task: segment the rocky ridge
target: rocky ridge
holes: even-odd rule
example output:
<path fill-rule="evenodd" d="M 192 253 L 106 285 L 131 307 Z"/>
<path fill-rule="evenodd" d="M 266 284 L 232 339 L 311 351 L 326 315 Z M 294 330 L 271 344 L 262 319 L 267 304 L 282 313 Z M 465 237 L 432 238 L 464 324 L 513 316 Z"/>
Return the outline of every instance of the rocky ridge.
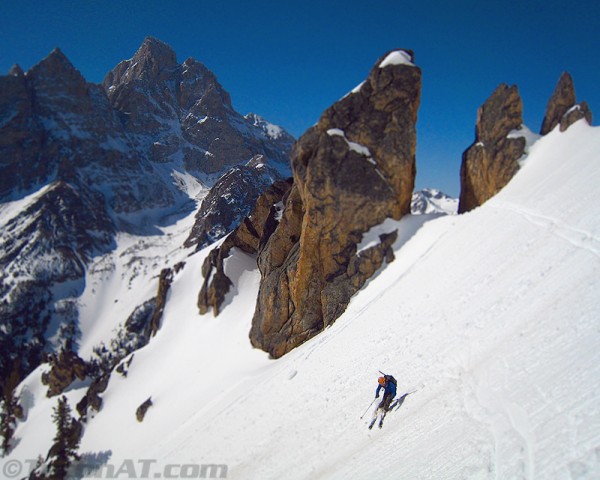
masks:
<path fill-rule="evenodd" d="M 520 168 L 519 161 L 527 152 L 528 142 L 536 136 L 523 125 L 522 112 L 522 102 L 516 86 L 510 87 L 502 83 L 478 110 L 475 141 L 463 154 L 460 176 L 461 180 L 461 189 L 458 212 L 463 213 L 478 207 L 497 193 L 508 183 Z M 562 132 L 577 121 L 583 119 L 591 124 L 592 114 L 586 102 L 576 103 L 573 80 L 566 71 L 561 77 L 548 103 L 541 129 L 541 135 L 545 135 L 558 126 Z"/>
<path fill-rule="evenodd" d="M 266 161 L 285 175 L 289 174 L 289 162 L 288 155 L 293 139 L 285 130 L 270 124 L 252 113 L 245 117 L 234 111 L 229 93 L 224 90 L 213 73 L 201 63 L 190 57 L 181 64 L 177 63 L 176 56 L 172 49 L 158 40 L 148 36 L 132 59 L 124 61 L 107 74 L 103 86 L 114 109 L 119 112 L 125 128 L 140 148 L 147 149 L 151 159 L 158 163 L 183 161 L 185 170 L 210 183 L 215 174 L 219 176 L 232 166 L 249 161 L 254 155 L 262 155 Z"/>

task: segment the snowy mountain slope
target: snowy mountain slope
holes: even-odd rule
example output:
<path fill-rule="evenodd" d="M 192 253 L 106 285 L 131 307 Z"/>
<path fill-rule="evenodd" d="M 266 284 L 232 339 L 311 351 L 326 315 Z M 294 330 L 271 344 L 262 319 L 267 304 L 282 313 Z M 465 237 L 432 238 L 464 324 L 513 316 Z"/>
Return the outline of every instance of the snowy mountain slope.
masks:
<path fill-rule="evenodd" d="M 100 258 L 104 262 L 99 269 L 119 269 L 119 251 L 114 251 L 117 235 L 146 236 L 150 245 L 181 218 L 192 213 L 214 184 L 235 165 L 243 166 L 259 156 L 276 176 L 290 174 L 288 155 L 293 139 L 286 131 L 256 116 L 247 119 L 233 109 L 230 97 L 210 70 L 192 58 L 179 65 L 174 51 L 164 43 L 148 37 L 131 60 L 123 61 L 107 75 L 104 85 L 90 84 L 58 48 L 26 72 L 17 67 L 0 77 L 0 159 L 0 269 L 0 391 L 12 370 L 24 377 L 42 362 L 43 355 L 77 343 L 81 327 L 79 307 L 89 264 Z M 243 178 L 229 176 L 230 189 L 238 197 L 218 204 L 224 224 L 212 219 L 211 232 L 198 231 L 214 240 L 235 227 L 251 207 L 270 175 L 251 168 Z M 126 316 L 114 321 L 124 322 L 137 305 L 128 305 Z M 117 259 L 116 265 L 108 265 L 110 259 Z M 105 308 L 106 304 L 95 302 L 96 307 Z"/>
<path fill-rule="evenodd" d="M 458 209 L 458 199 L 453 198 L 436 189 L 425 189 L 413 193 L 411 201 L 411 212 L 413 215 L 418 214 L 430 214 L 435 213 L 456 214 Z"/>
<path fill-rule="evenodd" d="M 228 478 L 548 478 L 597 478 L 600 474 L 600 393 L 600 353 L 597 347 L 600 337 L 600 219 L 594 192 L 600 181 L 600 130 L 579 122 L 562 134 L 556 130 L 533 145 L 522 170 L 498 196 L 470 213 L 459 216 L 412 216 L 401 220 L 395 260 L 370 281 L 331 328 L 275 362 L 249 346 L 248 337 L 259 277 L 250 256 L 234 256 L 225 267 L 240 290 L 218 317 L 199 316 L 195 305 L 201 265 L 207 249 L 191 256 L 173 282 L 161 329 L 151 343 L 135 354 L 126 378 L 114 374 L 104 395 L 104 408 L 88 421 L 80 449 L 85 458 L 100 458 L 117 467 L 125 459 L 157 459 L 156 472 L 166 464 L 228 464 Z M 9 459 L 35 458 L 49 449 L 53 432 L 49 417 L 56 400 L 45 398 L 39 383 L 41 367 L 20 386 L 27 391 L 29 417 L 15 432 L 20 441 Z M 368 431 L 361 416 L 373 398 L 379 369 L 397 376 L 400 391 L 416 390 L 398 411 L 390 413 L 382 430 Z M 135 409 L 150 396 L 154 402 L 142 424 L 135 421 Z M 117 303 L 137 304 L 138 288 L 117 293 Z M 75 386 L 66 394 L 74 406 L 85 390 Z M 93 337 L 84 332 L 82 353 L 88 351 Z M 140 274 L 139 285 L 149 282 L 156 270 Z M 95 320 L 99 325 L 110 321 L 110 311 Z M 173 259 L 185 257 L 185 251 L 172 252 Z"/>

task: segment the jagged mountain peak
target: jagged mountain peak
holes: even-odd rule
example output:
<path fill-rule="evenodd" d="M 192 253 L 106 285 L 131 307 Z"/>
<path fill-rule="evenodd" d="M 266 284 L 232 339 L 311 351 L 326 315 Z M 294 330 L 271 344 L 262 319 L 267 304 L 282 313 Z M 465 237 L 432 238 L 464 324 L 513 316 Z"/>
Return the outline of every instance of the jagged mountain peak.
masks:
<path fill-rule="evenodd" d="M 170 46 L 154 37 L 148 36 L 144 40 L 142 44 L 133 57 L 131 62 L 145 62 L 146 64 L 155 63 L 160 68 L 169 68 L 177 65 L 177 59 L 175 51 Z"/>
<path fill-rule="evenodd" d="M 153 37 L 146 37 L 146 38 L 131 59 L 122 61 L 111 71 L 106 76 L 103 82 L 104 87 L 108 89 L 117 85 L 134 81 L 141 81 L 149 83 L 161 82 L 170 76 L 173 70 L 179 66 L 177 62 L 176 54 L 170 46 L 163 42 Z"/>
<path fill-rule="evenodd" d="M 43 80 L 47 79 L 54 82 L 65 83 L 70 83 L 75 82 L 81 84 L 87 83 L 82 75 L 59 48 L 55 48 L 51 53 L 40 62 L 32 67 L 27 73 L 27 76 L 35 80 Z"/>

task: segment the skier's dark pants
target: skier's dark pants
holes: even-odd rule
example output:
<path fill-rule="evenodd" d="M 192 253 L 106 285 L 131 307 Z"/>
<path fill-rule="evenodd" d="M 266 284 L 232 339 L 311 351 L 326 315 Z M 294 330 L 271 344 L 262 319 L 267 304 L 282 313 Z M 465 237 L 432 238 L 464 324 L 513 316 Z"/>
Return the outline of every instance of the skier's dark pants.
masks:
<path fill-rule="evenodd" d="M 389 411 L 389 407 L 393 398 L 391 394 L 392 393 L 387 393 L 385 394 L 384 394 L 383 398 L 378 407 L 379 408 L 377 409 L 382 408 L 384 412 L 385 412 Z"/>

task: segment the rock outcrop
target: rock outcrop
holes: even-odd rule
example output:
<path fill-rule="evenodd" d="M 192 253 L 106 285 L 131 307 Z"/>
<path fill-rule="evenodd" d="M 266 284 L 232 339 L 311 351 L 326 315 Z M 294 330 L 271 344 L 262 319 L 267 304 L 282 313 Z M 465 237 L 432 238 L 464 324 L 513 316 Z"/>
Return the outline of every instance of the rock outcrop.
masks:
<path fill-rule="evenodd" d="M 83 380 L 87 377 L 88 371 L 88 366 L 85 361 L 72 351 L 64 350 L 57 355 L 50 356 L 50 363 L 51 367 L 49 371 L 43 374 L 41 378 L 43 384 L 48 386 L 47 396 L 51 397 L 62 394 L 76 379 Z"/>
<path fill-rule="evenodd" d="M 518 161 L 524 153 L 526 144 L 525 139 L 516 133 L 522 128 L 522 102 L 516 86 L 508 86 L 502 83 L 478 110 L 475 141 L 463 154 L 460 174 L 461 182 L 461 189 L 458 213 L 467 212 L 479 206 L 496 194 L 508 183 L 519 169 Z"/>
<path fill-rule="evenodd" d="M 203 200 L 201 206 L 196 215 L 196 219 L 190 235 L 183 245 L 187 247 L 196 246 L 197 251 L 213 243 L 235 229 L 250 212 L 261 194 L 280 177 L 278 173 L 274 168 L 263 163 L 263 156 L 257 156 L 247 164 L 234 167 L 227 173 L 220 178 Z"/>
<path fill-rule="evenodd" d="M 540 133 L 544 136 L 551 131 L 558 125 L 561 131 L 565 131 L 570 125 L 583 118 L 591 125 L 592 121 L 592 114 L 587 102 L 576 103 L 576 98 L 573 80 L 571 76 L 568 72 L 564 72 L 561 76 L 557 85 L 553 93 L 548 102 Z"/>
<path fill-rule="evenodd" d="M 153 403 L 150 396 L 149 398 L 142 403 L 136 410 L 136 417 L 139 423 L 143 421 L 148 410 L 153 404 Z"/>
<path fill-rule="evenodd" d="M 225 272 L 224 261 L 233 254 L 232 250 L 236 248 L 245 254 L 256 255 L 276 228 L 278 215 L 280 215 L 285 200 L 291 189 L 292 182 L 290 178 L 286 181 L 276 181 L 259 197 L 252 212 L 224 241 L 220 246 L 211 251 L 205 260 L 202 269 L 204 280 L 198 299 L 198 307 L 201 314 L 206 314 L 211 308 L 216 317 L 219 313 L 226 296 L 233 284 Z"/>
<path fill-rule="evenodd" d="M 363 234 L 389 217 L 399 219 L 409 212 L 415 177 L 416 121 L 420 98 L 421 70 L 413 64 L 413 52 L 398 50 L 385 55 L 374 66 L 366 81 L 323 113 L 318 123 L 304 134 L 294 146 L 291 157 L 295 183 L 288 196 L 280 222 L 260 252 L 258 262 L 262 278 L 250 336 L 253 345 L 267 351 L 274 357 L 279 357 L 318 333 L 333 322 L 345 309 L 350 298 L 381 265 L 385 259 L 391 260 L 392 235 L 382 239 L 380 244 L 366 251 L 357 251 Z"/>
<path fill-rule="evenodd" d="M 89 408 L 91 408 L 98 412 L 102 406 L 103 400 L 99 395 L 104 392 L 108 386 L 110 375 L 107 374 L 100 377 L 95 378 L 90 385 L 84 396 L 76 406 L 76 408 L 81 418 L 85 418 Z"/>

